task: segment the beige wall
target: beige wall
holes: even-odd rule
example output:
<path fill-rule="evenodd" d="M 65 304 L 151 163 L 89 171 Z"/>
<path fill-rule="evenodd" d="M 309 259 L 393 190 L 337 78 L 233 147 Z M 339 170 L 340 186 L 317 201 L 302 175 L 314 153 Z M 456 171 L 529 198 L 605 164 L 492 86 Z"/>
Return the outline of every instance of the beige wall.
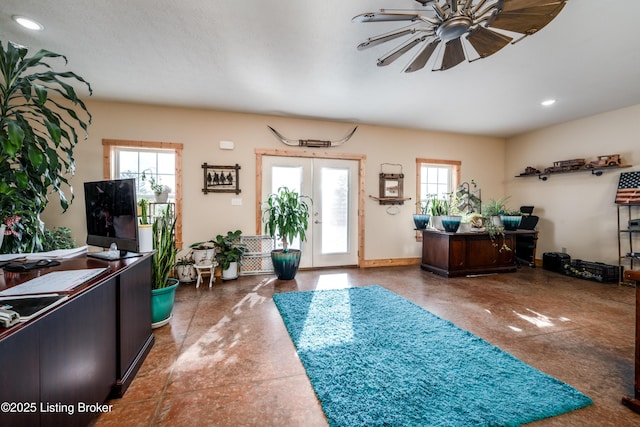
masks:
<path fill-rule="evenodd" d="M 507 141 L 505 170 L 507 194 L 511 194 L 513 205 L 531 204 L 535 206 L 535 213 L 542 217 L 539 224 L 538 259 L 547 251 L 561 251 L 563 247 L 574 258 L 618 265 L 617 210 L 614 200 L 620 173 L 639 170 L 640 156 L 640 104 L 631 107 L 539 130 Z M 534 177 L 514 178 L 529 165 L 541 170 L 557 161 L 578 158 L 594 160 L 597 155 L 621 154 L 624 163 L 631 164 L 631 168 L 606 171 L 599 178 L 587 172 L 552 175 L 544 182 Z"/>
<path fill-rule="evenodd" d="M 229 230 L 241 229 L 247 235 L 255 234 L 255 175 L 255 148 L 314 151 L 308 149 L 288 147 L 276 140 L 267 128 L 269 124 L 289 138 L 339 139 L 352 128 L 352 124 L 336 122 L 178 108 L 91 101 L 87 105 L 94 117 L 88 141 L 80 143 L 76 151 L 77 171 L 72 180 L 77 198 L 66 214 L 60 215 L 57 201 L 52 200 L 43 218 L 48 226 L 70 226 L 79 245 L 86 239 L 82 182 L 102 179 L 102 139 L 117 139 L 184 143 L 183 174 L 184 202 L 183 240 L 186 244 L 214 237 Z M 481 188 L 483 199 L 501 197 L 504 193 L 505 144 L 502 139 L 401 129 L 360 124 L 353 138 L 342 146 L 329 149 L 314 150 L 320 155 L 324 152 L 366 155 L 365 188 L 365 260 L 381 260 L 419 257 L 421 246 L 415 240 L 411 216 L 415 208 L 415 158 L 430 158 L 462 161 L 461 176 L 463 181 L 475 179 Z M 205 161 L 210 164 L 241 164 L 240 178 L 242 206 L 231 206 L 232 194 L 202 194 L 202 165 Z M 403 165 L 405 196 L 413 199 L 400 207 L 398 215 L 391 215 L 368 195 L 378 196 L 378 177 L 381 163 L 398 163 Z M 221 139 L 235 142 L 235 150 L 220 150 L 218 144 Z"/>

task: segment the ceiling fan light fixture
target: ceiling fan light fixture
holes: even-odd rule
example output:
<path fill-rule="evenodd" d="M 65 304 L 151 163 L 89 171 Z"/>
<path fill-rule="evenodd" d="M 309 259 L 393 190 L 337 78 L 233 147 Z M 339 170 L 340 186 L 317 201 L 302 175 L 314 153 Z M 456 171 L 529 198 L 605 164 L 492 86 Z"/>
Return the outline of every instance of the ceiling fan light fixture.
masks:
<path fill-rule="evenodd" d="M 405 72 L 413 72 L 424 68 L 428 63 L 432 64 L 432 71 L 447 70 L 463 62 L 472 62 L 492 55 L 509 44 L 515 43 L 509 33 L 518 33 L 522 35 L 517 41 L 534 34 L 553 20 L 564 7 L 568 0 L 414 0 L 421 5 L 420 10 L 395 9 L 382 9 L 378 12 L 368 12 L 353 17 L 352 22 L 362 23 L 389 22 L 404 22 L 409 24 L 398 30 L 369 38 L 358 46 L 358 50 L 364 50 L 414 33 L 419 36 L 405 41 L 377 61 L 379 66 L 389 64 L 419 45 L 423 45 L 418 53 L 404 69 Z M 439 50 L 434 49 L 439 44 Z"/>
<path fill-rule="evenodd" d="M 556 100 L 554 99 L 548 99 L 541 102 L 541 104 L 542 106 L 547 107 L 551 106 L 556 103 Z"/>
<path fill-rule="evenodd" d="M 44 26 L 38 22 L 30 18 L 18 15 L 11 16 L 14 21 L 24 28 L 35 31 L 42 31 L 44 28 Z"/>

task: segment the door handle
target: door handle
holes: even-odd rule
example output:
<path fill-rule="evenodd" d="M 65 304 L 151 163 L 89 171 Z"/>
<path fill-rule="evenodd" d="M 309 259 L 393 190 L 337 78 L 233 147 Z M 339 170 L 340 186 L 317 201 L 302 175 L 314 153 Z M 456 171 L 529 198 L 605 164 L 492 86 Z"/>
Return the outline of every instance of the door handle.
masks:
<path fill-rule="evenodd" d="M 315 219 L 314 224 L 320 224 L 323 222 L 316 220 Z"/>

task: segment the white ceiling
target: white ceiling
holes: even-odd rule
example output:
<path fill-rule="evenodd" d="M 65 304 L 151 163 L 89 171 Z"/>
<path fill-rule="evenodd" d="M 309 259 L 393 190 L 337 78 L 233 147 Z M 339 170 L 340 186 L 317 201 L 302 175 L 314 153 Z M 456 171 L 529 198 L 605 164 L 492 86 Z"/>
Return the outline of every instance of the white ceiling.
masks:
<path fill-rule="evenodd" d="M 487 58 L 437 73 L 426 69 L 412 74 L 401 73 L 413 54 L 408 54 L 386 67 L 376 67 L 376 60 L 394 46 L 394 42 L 364 51 L 355 48 L 364 39 L 402 26 L 384 23 L 351 23 L 352 16 L 384 8 L 422 8 L 412 0 L 255 0 L 83 0 L 2 0 L 0 7 L 0 39 L 5 47 L 8 39 L 35 50 L 43 48 L 68 56 L 68 68 L 91 82 L 95 99 L 124 101 L 282 115 L 506 137 L 558 123 L 640 103 L 640 26 L 636 23 L 640 12 L 639 0 L 570 0 L 558 17 L 538 33 Z M 24 15 L 38 20 L 46 29 L 36 33 L 19 28 L 11 19 L 11 15 Z M 539 102 L 549 97 L 559 100 L 552 108 L 541 108 Z"/>

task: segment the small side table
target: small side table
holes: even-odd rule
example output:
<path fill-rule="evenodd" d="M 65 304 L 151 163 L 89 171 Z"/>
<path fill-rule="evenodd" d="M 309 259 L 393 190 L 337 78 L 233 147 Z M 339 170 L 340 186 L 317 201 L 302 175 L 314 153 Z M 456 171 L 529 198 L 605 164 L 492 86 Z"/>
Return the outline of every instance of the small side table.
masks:
<path fill-rule="evenodd" d="M 194 265 L 195 269 L 196 269 L 197 275 L 196 288 L 198 288 L 202 280 L 203 275 L 209 275 L 209 286 L 211 289 L 213 282 L 214 278 L 214 274 L 215 264 L 209 264 L 207 265 Z"/>

